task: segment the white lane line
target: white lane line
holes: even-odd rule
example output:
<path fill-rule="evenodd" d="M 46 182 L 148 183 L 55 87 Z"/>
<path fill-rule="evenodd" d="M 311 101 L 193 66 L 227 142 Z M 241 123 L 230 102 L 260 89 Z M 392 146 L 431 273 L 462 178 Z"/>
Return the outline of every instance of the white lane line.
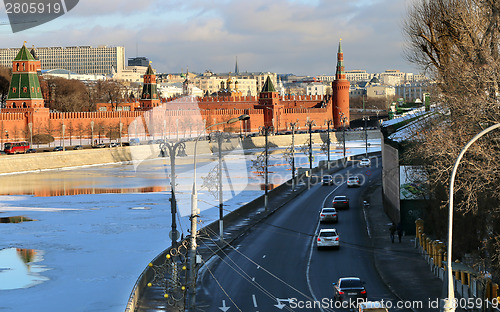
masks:
<path fill-rule="evenodd" d="M 254 307 L 257 308 L 258 307 L 256 299 L 256 296 L 253 294 L 252 296 Z"/>
<path fill-rule="evenodd" d="M 318 232 L 319 230 L 320 225 L 319 221 L 314 234 L 314 236 L 313 234 L 310 250 L 308 262 L 307 261 L 306 277 L 309 290 L 314 300 L 314 302 L 318 302 L 318 300 L 314 293 L 311 285 L 310 276 L 310 267 L 311 263 L 314 244 Z M 323 208 L 325 204 L 327 198 L 333 194 L 343 183 L 339 185 L 336 188 L 326 196 L 322 204 L 321 208 Z M 324 310 L 321 306 L 319 311 L 324 312 Z"/>
<path fill-rule="evenodd" d="M 266 258 L 266 254 L 265 256 L 264 254 L 262 258 Z"/>
<path fill-rule="evenodd" d="M 371 240 L 372 237 L 370 228 L 369 223 L 367 216 L 366 208 L 364 207 L 363 206 L 363 211 L 366 227 L 367 233 Z"/>

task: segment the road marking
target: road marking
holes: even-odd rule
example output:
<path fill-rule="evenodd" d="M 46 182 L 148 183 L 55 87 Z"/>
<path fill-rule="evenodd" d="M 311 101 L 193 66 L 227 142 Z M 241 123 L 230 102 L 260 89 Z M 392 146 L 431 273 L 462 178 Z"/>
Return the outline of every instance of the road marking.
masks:
<path fill-rule="evenodd" d="M 253 276 L 252 281 L 255 281 L 255 277 L 254 278 Z"/>
<path fill-rule="evenodd" d="M 262 258 L 266 258 L 266 254 L 265 256 L 264 254 Z"/>
<path fill-rule="evenodd" d="M 259 266 L 258 264 L 257 269 L 260 269 L 260 265 Z"/>
<path fill-rule="evenodd" d="M 310 279 L 310 272 L 309 274 L 312 257 L 312 254 L 314 246 L 314 242 L 320 226 L 320 222 L 319 221 L 315 231 L 315 232 L 312 238 L 310 250 L 309 257 L 307 264 L 306 273 L 306 278 L 309 290 L 315 302 L 319 301 L 318 300 L 313 291 Z M 322 204 L 321 208 L 323 208 L 325 204 L 327 198 L 333 194 L 343 183 L 339 185 L 332 191 L 326 196 Z M 323 312 L 325 310 L 321 307 L 319 307 L 320 311 Z"/>
<path fill-rule="evenodd" d="M 230 308 L 231 307 L 227 307 L 226 304 L 225 300 L 222 300 L 222 307 L 220 307 L 218 308 L 224 312 L 228 311 Z"/>
<path fill-rule="evenodd" d="M 367 210 L 364 206 L 363 208 L 363 212 L 366 225 L 366 227 L 367 233 L 371 240 L 372 237 L 370 229 L 369 222 L 367 218 L 366 210 Z"/>
<path fill-rule="evenodd" d="M 258 307 L 256 299 L 256 296 L 253 294 L 252 296 L 254 307 L 257 308 Z"/>

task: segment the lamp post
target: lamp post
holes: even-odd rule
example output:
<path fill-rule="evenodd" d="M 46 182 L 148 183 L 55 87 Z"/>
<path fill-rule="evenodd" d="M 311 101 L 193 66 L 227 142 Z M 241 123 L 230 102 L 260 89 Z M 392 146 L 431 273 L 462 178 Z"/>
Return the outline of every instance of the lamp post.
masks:
<path fill-rule="evenodd" d="M 368 150 L 367 133 L 367 122 L 369 119 L 370 121 L 369 116 L 363 116 L 362 120 L 364 121 L 365 138 L 365 158 L 369 157 L 368 156 Z"/>
<path fill-rule="evenodd" d="M 268 140 L 269 132 L 273 133 L 272 132 L 273 130 L 273 126 L 264 126 L 260 127 L 260 132 L 265 135 L 265 163 L 264 167 L 265 173 L 265 179 L 264 192 L 265 190 L 264 197 L 264 203 L 265 211 L 267 211 L 268 207 L 268 160 L 269 156 L 268 149 Z"/>
<path fill-rule="evenodd" d="M 463 148 L 457 158 L 453 167 L 450 180 L 449 199 L 449 207 L 448 211 L 449 215 L 448 234 L 447 259 L 447 273 L 448 293 L 448 297 L 445 301 L 444 311 L 451 312 L 455 312 L 455 302 L 454 289 L 452 269 L 452 247 L 453 225 L 453 201 L 454 185 L 456 173 L 460 162 L 468 148 L 477 140 L 484 135 L 489 132 L 495 129 L 500 128 L 500 122 L 483 130 L 471 139 Z"/>
<path fill-rule="evenodd" d="M 231 124 L 243 120 L 247 120 L 251 117 L 245 114 L 238 117 L 230 119 L 224 122 L 217 123 L 205 128 L 198 136 L 196 139 L 194 147 L 193 164 L 193 183 L 191 199 L 191 214 L 190 219 L 191 223 L 190 238 L 189 263 L 189 286 L 188 311 L 195 312 L 196 290 L 196 276 L 195 272 L 196 264 L 196 254 L 197 244 L 196 240 L 197 236 L 197 219 L 198 215 L 197 200 L 196 171 L 197 144 L 203 132 L 215 126 L 226 124 Z"/>
<path fill-rule="evenodd" d="M 327 169 L 330 169 L 330 147 L 331 143 L 330 136 L 330 128 L 331 124 L 333 127 L 334 121 L 331 119 L 325 120 L 325 122 L 327 126 Z"/>
<path fill-rule="evenodd" d="M 218 187 L 219 209 L 219 234 L 221 239 L 223 239 L 223 201 L 222 178 L 222 142 L 225 136 L 226 137 L 224 132 L 219 131 L 217 132 L 212 133 L 215 137 L 217 139 L 218 147 Z"/>
<path fill-rule="evenodd" d="M 90 124 L 91 126 L 91 144 L 89 145 L 93 146 L 94 144 L 93 140 L 94 130 L 94 121 L 92 120 Z"/>
<path fill-rule="evenodd" d="M 292 191 L 295 191 L 295 161 L 294 157 L 295 151 L 295 144 L 294 137 L 296 128 L 298 128 L 298 122 L 290 122 L 290 124 L 289 124 L 292 131 L 292 139 L 291 154 L 292 160 L 291 158 L 292 174 Z"/>
<path fill-rule="evenodd" d="M 163 157 L 167 157 L 167 150 L 170 158 L 171 176 L 170 180 L 171 182 L 171 196 L 170 200 L 171 206 L 172 223 L 171 226 L 172 230 L 171 231 L 170 237 L 172 241 L 172 247 L 176 249 L 176 245 L 178 237 L 178 233 L 176 227 L 176 223 L 177 203 L 175 195 L 176 181 L 175 162 L 176 156 L 181 157 L 187 156 L 185 149 L 185 142 L 183 141 L 171 142 L 165 141 L 160 144 L 160 149 Z M 176 154 L 177 148 L 179 150 Z"/>
<path fill-rule="evenodd" d="M 309 132 L 309 160 L 310 168 L 309 168 L 312 172 L 312 163 L 313 159 L 312 152 L 312 127 L 316 125 L 314 120 L 308 120 L 305 124 L 305 126 L 309 128 L 308 130 Z"/>
<path fill-rule="evenodd" d="M 346 144 L 345 139 L 345 122 L 347 121 L 347 117 L 345 116 L 343 112 L 339 112 L 339 113 L 341 117 L 342 126 L 343 132 L 343 163 L 345 167 L 346 161 Z"/>

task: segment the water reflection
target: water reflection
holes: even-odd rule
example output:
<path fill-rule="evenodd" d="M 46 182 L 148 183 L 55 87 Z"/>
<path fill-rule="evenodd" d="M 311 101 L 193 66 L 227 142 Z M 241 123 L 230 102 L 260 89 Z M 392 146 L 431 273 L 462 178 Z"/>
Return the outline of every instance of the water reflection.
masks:
<path fill-rule="evenodd" d="M 39 274 L 47 270 L 47 268 L 33 263 L 43 261 L 42 252 L 32 249 L 8 248 L 0 250 L 0 290 L 8 290 L 13 289 L 26 288 L 34 286 L 48 280 L 48 278 Z"/>

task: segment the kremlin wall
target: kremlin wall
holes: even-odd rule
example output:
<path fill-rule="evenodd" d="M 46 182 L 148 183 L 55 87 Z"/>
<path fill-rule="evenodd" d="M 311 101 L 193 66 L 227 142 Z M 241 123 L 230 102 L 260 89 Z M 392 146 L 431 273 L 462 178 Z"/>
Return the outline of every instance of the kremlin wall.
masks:
<path fill-rule="evenodd" d="M 5 109 L 0 112 L 0 138 L 2 143 L 16 141 L 29 141 L 31 135 L 44 134 L 51 134 L 56 141 L 63 137 L 67 140 L 70 136 L 78 145 L 81 140 L 94 142 L 98 137 L 102 139 L 112 132 L 121 132 L 123 138 L 157 139 L 164 137 L 194 136 L 206 127 L 245 114 L 251 116 L 249 120 L 219 128 L 214 127 L 213 131 L 220 130 L 231 132 L 258 132 L 262 126 L 272 126 L 275 132 L 288 130 L 290 122 L 297 122 L 302 128 L 308 120 L 316 121 L 313 129 L 325 128 L 324 124 L 328 120 L 333 120 L 335 129 L 343 126 L 342 121 L 349 127 L 349 83 L 345 75 L 342 50 L 340 42 L 337 57 L 336 79 L 332 84 L 333 96 L 279 96 L 269 76 L 258 96 L 242 96 L 238 90 L 225 90 L 222 96 L 202 97 L 186 96 L 178 98 L 160 99 L 157 89 L 156 77 L 150 65 L 145 73 L 141 98 L 139 102 L 113 104 L 107 103 L 98 103 L 96 112 L 77 112 L 57 113 L 51 112 L 45 106 L 38 78 L 38 74 L 41 66 L 34 50 L 29 51 L 24 44 L 13 62 L 13 72 Z M 185 90 L 190 85 L 186 77 Z"/>

